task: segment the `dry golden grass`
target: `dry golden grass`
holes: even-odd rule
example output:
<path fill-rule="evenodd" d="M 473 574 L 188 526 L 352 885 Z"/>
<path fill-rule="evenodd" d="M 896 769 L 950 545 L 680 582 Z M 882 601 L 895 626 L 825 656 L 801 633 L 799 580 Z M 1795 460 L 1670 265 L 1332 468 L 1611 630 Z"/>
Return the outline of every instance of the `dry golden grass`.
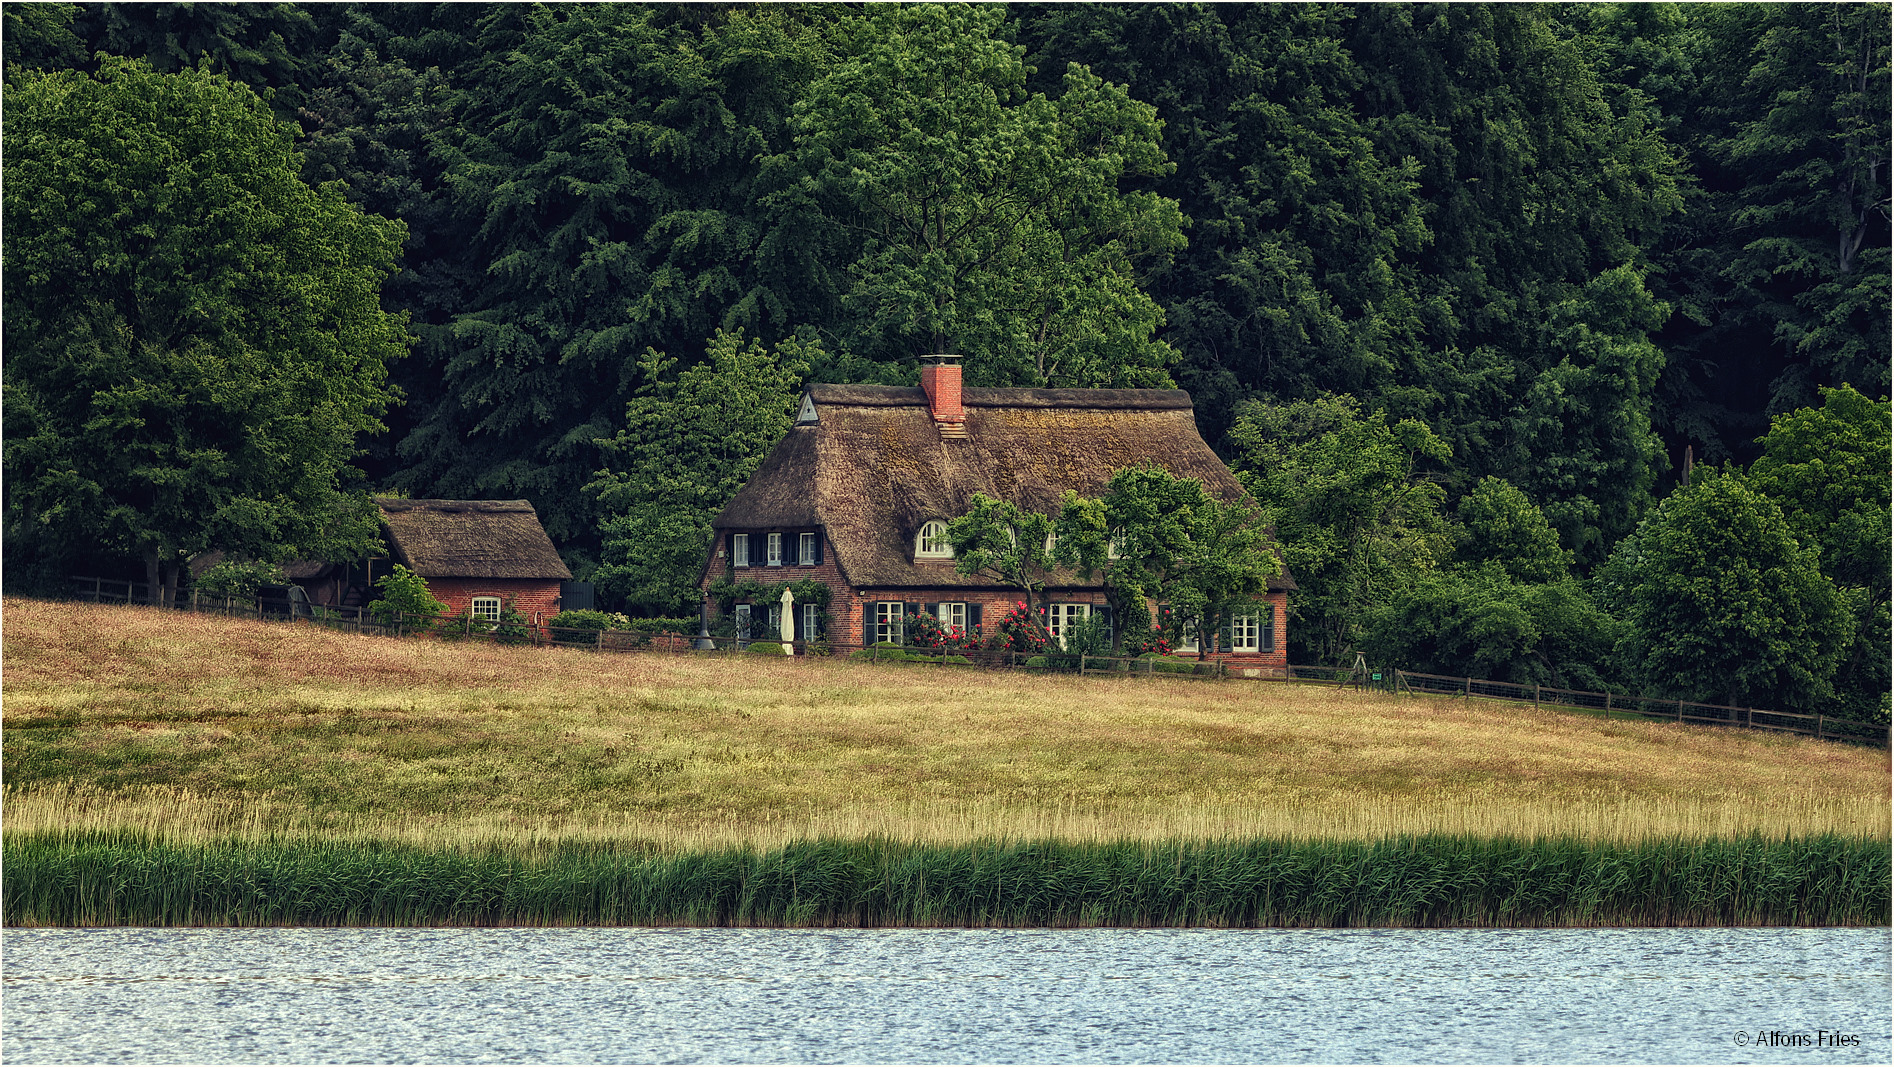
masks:
<path fill-rule="evenodd" d="M 1056 677 L 824 660 L 627 655 L 359 637 L 316 628 L 121 608 L 11 600 L 4 609 L 5 825 L 10 833 L 53 827 L 142 827 L 183 838 L 318 834 L 452 845 L 581 839 L 649 843 L 661 848 L 868 834 L 947 842 L 986 836 L 1138 839 L 1261 835 L 1360 838 L 1415 832 L 1576 836 L 1616 840 L 1737 833 L 1889 835 L 1888 752 L 1758 732 L 1620 722 L 1521 707 L 1250 682 Z"/>

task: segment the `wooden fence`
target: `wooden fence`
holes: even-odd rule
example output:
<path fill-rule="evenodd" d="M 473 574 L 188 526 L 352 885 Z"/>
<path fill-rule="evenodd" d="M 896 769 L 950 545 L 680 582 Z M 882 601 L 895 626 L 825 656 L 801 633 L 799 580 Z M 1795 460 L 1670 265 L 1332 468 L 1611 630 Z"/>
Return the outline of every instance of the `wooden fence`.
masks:
<path fill-rule="evenodd" d="M 429 635 L 446 640 L 487 640 L 499 643 L 584 649 L 599 652 L 643 652 L 761 654 L 756 645 L 787 647 L 790 655 L 845 656 L 879 662 L 1079 674 L 1165 675 L 1203 679 L 1260 678 L 1303 683 L 1342 685 L 1469 699 L 1475 698 L 1601 712 L 1608 719 L 1694 723 L 1781 732 L 1888 747 L 1890 727 L 1830 716 L 1706 704 L 1670 698 L 1562 689 L 1530 684 L 1375 668 L 1364 674 L 1360 667 L 1290 665 L 1284 668 L 1231 668 L 1223 661 L 1163 657 L 1139 658 L 976 649 L 938 651 L 817 640 L 783 642 L 763 636 L 739 637 L 497 624 L 464 616 L 439 617 L 369 612 L 367 608 L 339 608 L 269 597 L 230 597 L 194 591 L 179 597 L 176 607 L 197 612 L 270 620 L 298 619 L 328 628 L 381 636 Z M 71 589 L 75 599 L 107 604 L 149 604 L 151 599 L 145 583 L 75 576 Z"/>
<path fill-rule="evenodd" d="M 1560 707 L 1602 712 L 1605 718 L 1697 723 L 1799 734 L 1824 740 L 1837 739 L 1886 746 L 1889 742 L 1889 727 L 1818 714 L 1807 714 L 1700 703 L 1685 700 L 1619 693 L 1560 689 L 1538 685 L 1393 670 L 1390 687 L 1397 691 L 1529 703 L 1535 707 Z"/>

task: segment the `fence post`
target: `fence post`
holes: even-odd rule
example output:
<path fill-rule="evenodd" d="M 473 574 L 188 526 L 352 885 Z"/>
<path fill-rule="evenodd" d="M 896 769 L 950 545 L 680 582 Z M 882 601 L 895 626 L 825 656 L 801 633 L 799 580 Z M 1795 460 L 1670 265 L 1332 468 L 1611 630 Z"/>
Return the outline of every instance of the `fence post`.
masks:
<path fill-rule="evenodd" d="M 93 602 L 96 604 L 102 602 L 102 578 L 95 576 L 95 585 Z"/>
<path fill-rule="evenodd" d="M 1464 685 L 1463 698 L 1470 701 L 1471 687 L 1472 679 L 1467 675 L 1464 680 Z"/>
<path fill-rule="evenodd" d="M 1612 705 L 1612 696 L 1611 692 L 1607 690 L 1605 694 L 1607 699 L 1605 708 L 1606 712 L 1606 717 L 1608 721 L 1611 719 Z"/>
<path fill-rule="evenodd" d="M 1823 740 L 1823 729 L 1824 725 L 1823 714 L 1818 711 L 1817 720 L 1817 740 Z"/>
<path fill-rule="evenodd" d="M 1682 721 L 1682 714 L 1683 702 L 1680 698 L 1677 703 L 1677 716 L 1676 720 L 1680 725 Z"/>
<path fill-rule="evenodd" d="M 1540 683 L 1534 683 L 1534 695 L 1533 702 L 1536 711 L 1539 708 L 1540 704 Z"/>

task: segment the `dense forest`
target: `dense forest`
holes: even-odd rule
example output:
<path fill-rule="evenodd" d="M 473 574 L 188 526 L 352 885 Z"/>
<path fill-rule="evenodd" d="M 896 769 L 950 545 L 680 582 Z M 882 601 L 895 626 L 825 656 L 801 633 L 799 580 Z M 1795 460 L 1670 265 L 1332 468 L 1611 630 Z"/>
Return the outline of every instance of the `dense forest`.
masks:
<path fill-rule="evenodd" d="M 1264 507 L 1299 583 L 1291 657 L 1325 663 L 1354 648 L 1415 668 L 1573 684 L 1626 684 L 1774 707 L 1833 702 L 1884 718 L 1889 684 L 1890 14 L 1887 4 L 1004 5 L 5 4 L 8 569 L 11 585 L 116 558 L 168 566 L 197 547 L 331 549 L 360 541 L 362 491 L 531 500 L 574 567 L 616 607 L 653 615 L 686 610 L 708 522 L 786 424 L 788 398 L 806 381 L 914 383 L 923 353 L 963 352 L 971 385 L 1180 386 L 1194 395 L 1199 426 Z M 109 413 L 63 412 L 101 362 L 211 377 L 181 338 L 212 318 L 246 338 L 224 361 L 276 375 L 244 396 L 208 388 L 229 411 L 276 407 L 273 435 L 328 438 L 314 483 L 164 505 L 207 515 L 196 541 L 158 538 L 63 455 L 136 453 L 111 442 L 157 419 L 122 392 Z M 239 133 L 220 152 L 274 181 L 238 186 L 282 215 L 275 225 L 151 236 L 89 189 L 139 154 L 162 185 L 169 149 L 138 131 L 207 128 L 189 109 L 217 107 Z M 271 363 L 300 328 L 249 323 L 237 282 L 208 297 L 138 273 L 153 247 L 179 257 L 214 246 L 222 258 L 350 293 L 380 280 L 379 310 L 339 294 L 309 322 L 349 322 L 351 365 Z M 170 441 L 166 469 L 242 468 L 272 487 L 270 459 Z M 266 230 L 336 247 L 269 266 L 243 250 Z M 209 176 L 164 211 L 226 195 Z M 1682 589 L 1718 586 L 1709 619 Z"/>

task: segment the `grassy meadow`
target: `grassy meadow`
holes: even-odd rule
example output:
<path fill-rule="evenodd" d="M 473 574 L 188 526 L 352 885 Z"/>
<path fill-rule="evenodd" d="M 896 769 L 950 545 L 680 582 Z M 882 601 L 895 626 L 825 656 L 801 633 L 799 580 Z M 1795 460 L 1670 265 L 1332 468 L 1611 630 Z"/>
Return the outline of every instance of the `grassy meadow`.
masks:
<path fill-rule="evenodd" d="M 577 840 L 677 849 L 867 835 L 944 844 L 984 838 L 1091 840 L 1251 837 L 1370 839 L 1421 833 L 1639 839 L 1728 835 L 1889 834 L 1889 754 L 1883 750 L 1747 731 L 1617 721 L 1511 705 L 1246 681 L 1074 677 L 755 656 L 602 655 L 576 651 L 361 637 L 316 628 L 117 607 L 10 600 L 3 607 L 5 829 L 133 828 L 179 838 L 369 837 L 431 846 Z"/>
<path fill-rule="evenodd" d="M 756 922 L 898 914 L 913 922 L 1040 914 L 1002 894 L 970 911 L 930 898 L 895 909 L 865 888 L 934 869 L 973 871 L 996 849 L 1040 875 L 1057 856 L 1064 884 L 1104 878 L 1117 888 L 1040 916 L 1203 918 L 1200 904 L 1125 904 L 1126 887 L 1171 866 L 1255 890 L 1228 915 L 1464 922 L 1426 901 L 1486 899 L 1483 922 L 1520 908 L 1520 893 L 1460 884 L 1465 870 L 1572 869 L 1535 921 L 1760 921 L 1828 914 L 1824 888 L 1885 867 L 1890 814 L 1888 752 L 1767 733 L 1617 721 L 1510 705 L 1245 681 L 1054 676 L 834 660 L 589 652 L 365 637 L 315 628 L 117 607 L 10 600 L 4 604 L 4 804 L 9 922 L 127 921 L 112 903 L 65 906 L 59 887 L 100 882 L 152 891 L 143 921 L 292 921 L 271 902 L 177 904 L 166 886 L 203 881 L 254 886 L 327 855 L 298 898 L 337 901 L 295 921 L 400 921 L 405 905 L 338 889 L 334 872 L 368 855 L 395 866 L 354 879 L 358 885 L 410 885 L 446 864 L 524 864 L 561 885 L 594 883 L 576 872 L 634 857 L 653 871 L 736 872 L 687 907 L 528 904 L 463 921 L 536 921 L 609 912 L 626 922 L 749 914 Z M 835 863 L 789 882 L 853 886 L 825 904 L 740 905 L 773 868 L 821 854 Z M 1397 854 L 1417 867 L 1379 904 L 1331 886 Z M 1777 902 L 1700 906 L 1709 883 L 1776 884 Z M 1601 904 L 1612 892 L 1669 878 L 1675 903 Z M 1887 911 L 1884 888 L 1848 906 L 1871 919 Z M 1724 857 L 1694 876 L 1676 848 Z M 1304 887 L 1274 904 L 1258 903 L 1261 884 Z M 1831 858 L 1829 874 L 1805 876 L 1807 848 Z M 500 891 L 459 888 L 459 902 Z M 1145 875 L 1104 875 L 1127 862 Z M 664 897 L 647 885 L 626 900 Z"/>

